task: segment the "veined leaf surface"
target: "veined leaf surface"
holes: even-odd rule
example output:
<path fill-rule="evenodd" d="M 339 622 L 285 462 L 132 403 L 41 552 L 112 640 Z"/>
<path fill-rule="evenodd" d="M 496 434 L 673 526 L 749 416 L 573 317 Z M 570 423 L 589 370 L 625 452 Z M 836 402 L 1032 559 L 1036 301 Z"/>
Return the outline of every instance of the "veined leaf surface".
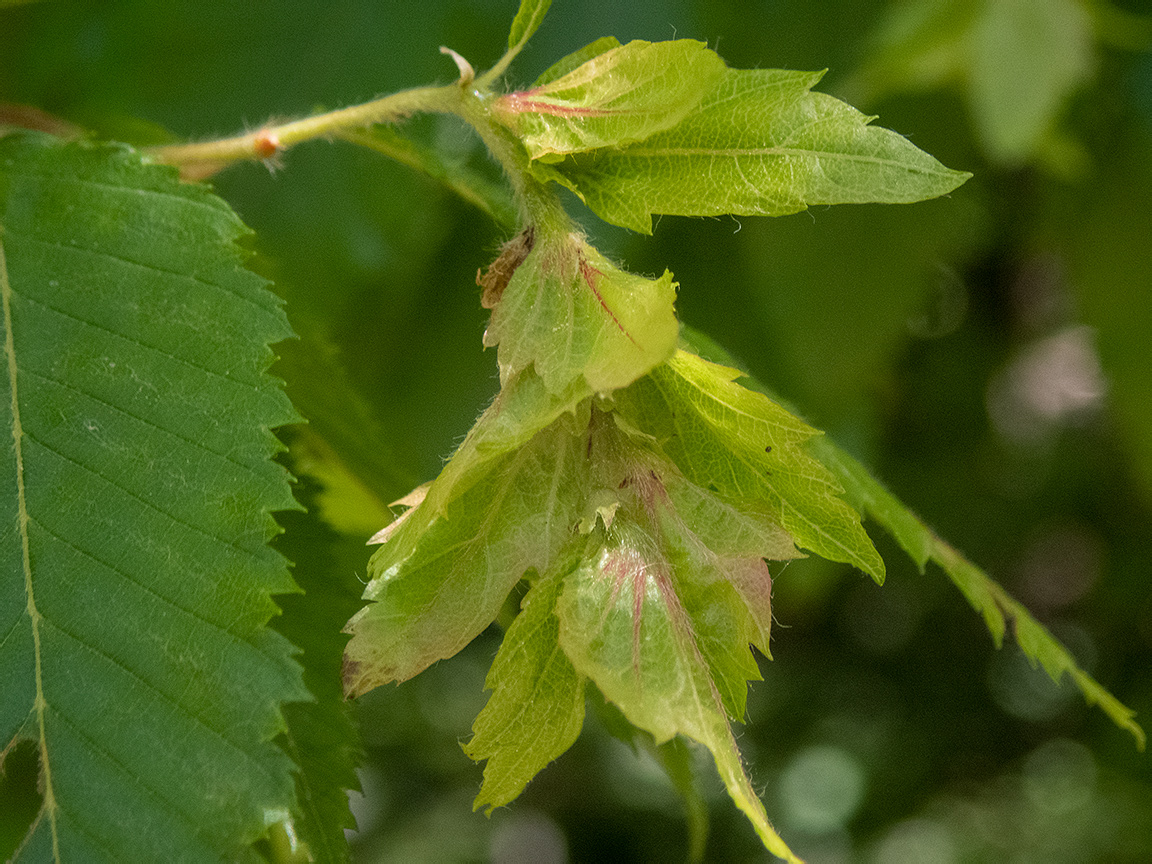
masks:
<path fill-rule="evenodd" d="M 291 335 L 277 300 L 243 264 L 234 241 L 245 229 L 225 204 L 201 187 L 179 184 L 174 170 L 146 165 L 127 148 L 57 144 L 38 136 L 0 139 L 0 288 L 5 361 L 0 408 L 6 430 L 0 472 L 0 751 L 25 738 L 38 744 L 44 806 L 15 855 L 15 861 L 246 860 L 267 822 L 286 818 L 293 798 L 291 763 L 271 740 L 285 728 L 278 703 L 308 698 L 286 640 L 265 626 L 277 610 L 269 594 L 295 591 L 282 558 L 265 544 L 276 531 L 269 511 L 294 508 L 285 471 L 268 460 L 279 447 L 268 429 L 297 419 L 281 389 L 265 371 L 273 358 L 268 344 Z"/>
<path fill-rule="evenodd" d="M 709 216 L 727 214 L 776 216 L 798 212 L 811 205 L 873 202 L 906 203 L 939 196 L 957 187 L 971 175 L 949 169 L 893 131 L 869 125 L 870 118 L 831 96 L 810 91 L 824 73 L 726 69 L 691 113 L 676 125 L 632 145 L 578 153 L 551 167 L 550 176 L 563 179 L 603 220 L 649 234 L 652 214 Z"/>
<path fill-rule="evenodd" d="M 629 385 L 673 354 L 680 329 L 674 312 L 675 284 L 667 270 L 659 279 L 649 279 L 623 271 L 578 237 L 571 235 L 540 241 L 516 269 L 493 312 L 485 338 L 485 345 L 499 345 L 498 358 L 503 382 L 531 366 L 550 393 L 560 393 L 583 381 L 594 392 L 606 392 Z"/>
<path fill-rule="evenodd" d="M 728 718 L 742 718 L 748 680 L 761 677 L 748 645 L 760 641 L 771 586 L 766 567 L 757 574 L 765 590 L 754 598 L 735 589 L 738 582 L 752 580 L 732 576 L 739 568 L 723 549 L 744 548 L 748 565 L 763 567 L 762 556 L 792 557 L 795 553 L 787 534 L 773 535 L 771 522 L 764 520 L 759 540 L 749 543 L 748 525 L 757 520 L 732 512 L 724 525 L 717 522 L 718 510 L 702 519 L 703 534 L 696 533 L 699 504 L 712 496 L 697 488 L 685 498 L 687 483 L 674 467 L 621 428 L 611 416 L 601 415 L 599 429 L 594 421 L 590 449 L 597 457 L 598 482 L 619 496 L 619 505 L 592 527 L 579 565 L 566 576 L 558 607 L 560 645 L 579 673 L 592 679 L 608 700 L 618 706 L 631 723 L 651 733 L 658 745 L 681 733 L 709 748 L 728 793 L 752 823 L 768 850 L 791 861 L 797 860 L 773 829 L 744 769 Z M 712 500 L 704 508 L 724 506 Z M 709 546 L 719 538 L 720 549 Z"/>
<path fill-rule="evenodd" d="M 529 90 L 503 95 L 492 105 L 495 115 L 517 132 L 532 159 L 551 154 L 564 154 L 604 147 L 615 147 L 643 140 L 657 132 L 673 127 L 691 112 L 725 70 L 724 62 L 701 41 L 679 40 L 654 43 L 636 40 L 596 54 L 564 75 Z"/>
<path fill-rule="evenodd" d="M 373 601 L 349 621 L 347 629 L 353 636 L 345 651 L 344 692 L 355 696 L 389 681 L 406 681 L 437 660 L 453 656 L 494 620 L 507 595 L 527 571 L 546 572 L 571 534 L 586 469 L 582 438 L 577 435 L 578 421 L 567 414 L 517 449 L 482 463 L 483 473 L 457 498 L 439 492 L 449 482 L 443 473 L 374 556 L 368 569 L 372 578 L 363 596 Z M 452 499 L 439 510 L 445 497 Z"/>
<path fill-rule="evenodd" d="M 741 374 L 738 370 L 716 365 L 681 350 L 668 362 L 614 397 L 619 410 L 631 423 L 654 435 L 670 458 L 695 483 L 741 499 L 765 501 L 774 511 L 779 522 L 796 540 L 797 544 L 830 560 L 850 563 L 882 582 L 885 565 L 861 526 L 858 514 L 840 497 L 843 489 L 831 473 L 805 450 L 803 444 L 818 432 L 762 394 L 740 386 L 735 380 Z"/>

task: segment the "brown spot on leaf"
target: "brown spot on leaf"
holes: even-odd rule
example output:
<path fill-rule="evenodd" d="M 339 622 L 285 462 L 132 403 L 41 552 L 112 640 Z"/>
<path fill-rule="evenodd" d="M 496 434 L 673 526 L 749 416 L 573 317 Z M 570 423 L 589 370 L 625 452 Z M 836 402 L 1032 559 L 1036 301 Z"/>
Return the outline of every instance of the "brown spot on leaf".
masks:
<path fill-rule="evenodd" d="M 476 282 L 482 289 L 481 304 L 483 308 L 492 309 L 498 304 L 506 287 L 516 270 L 525 259 L 534 247 L 534 227 L 528 226 L 519 234 L 504 244 L 500 254 L 483 273 L 478 269 Z"/>
<path fill-rule="evenodd" d="M 360 682 L 361 672 L 361 663 L 346 656 L 343 658 L 342 671 L 342 679 L 345 698 L 353 698 L 360 694 L 357 688 Z"/>

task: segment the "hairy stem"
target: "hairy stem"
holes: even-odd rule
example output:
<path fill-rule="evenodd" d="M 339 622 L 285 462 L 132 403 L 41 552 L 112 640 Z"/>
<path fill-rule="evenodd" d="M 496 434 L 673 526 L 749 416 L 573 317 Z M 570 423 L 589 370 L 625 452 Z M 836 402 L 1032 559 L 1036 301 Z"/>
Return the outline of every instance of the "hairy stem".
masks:
<path fill-rule="evenodd" d="M 421 111 L 456 113 L 462 90 L 457 84 L 438 87 L 418 88 L 399 92 L 370 102 L 277 125 L 267 125 L 258 130 L 238 136 L 206 142 L 155 147 L 147 151 L 155 160 L 183 168 L 202 165 L 222 167 L 234 161 L 266 159 L 300 142 L 335 135 L 343 130 L 362 127 L 378 123 L 394 122 Z"/>

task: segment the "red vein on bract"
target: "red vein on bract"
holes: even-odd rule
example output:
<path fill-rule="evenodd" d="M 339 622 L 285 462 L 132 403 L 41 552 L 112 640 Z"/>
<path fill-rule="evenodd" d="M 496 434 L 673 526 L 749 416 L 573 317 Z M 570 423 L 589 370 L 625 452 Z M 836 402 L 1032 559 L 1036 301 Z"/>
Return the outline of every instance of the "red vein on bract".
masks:
<path fill-rule="evenodd" d="M 624 335 L 638 348 L 640 347 L 633 337 L 623 326 L 615 314 L 610 308 L 599 291 L 595 277 L 603 277 L 603 273 L 590 265 L 587 259 L 582 254 L 579 259 L 579 267 L 581 275 L 595 296 L 602 307 L 616 325 L 620 331 Z"/>
<path fill-rule="evenodd" d="M 611 109 L 561 105 L 533 99 L 525 99 L 521 94 L 513 93 L 501 98 L 499 102 L 499 108 L 510 113 L 523 113 L 527 112 L 560 116 L 593 117 L 620 116 L 637 113 L 631 109 Z"/>

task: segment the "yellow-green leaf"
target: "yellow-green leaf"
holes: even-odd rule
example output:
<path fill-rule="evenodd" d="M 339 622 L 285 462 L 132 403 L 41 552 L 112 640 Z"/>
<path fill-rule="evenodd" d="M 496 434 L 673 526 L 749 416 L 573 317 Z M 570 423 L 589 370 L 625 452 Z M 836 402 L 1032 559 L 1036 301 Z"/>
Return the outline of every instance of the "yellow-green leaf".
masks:
<path fill-rule="evenodd" d="M 691 113 L 675 126 L 631 145 L 577 153 L 551 167 L 553 177 L 560 178 L 605 221 L 650 234 L 652 214 L 709 216 L 727 214 L 776 216 L 798 212 L 811 205 L 873 202 L 906 203 L 939 196 L 957 187 L 971 175 L 949 169 L 896 133 L 870 124 L 871 119 L 831 96 L 809 91 L 824 73 L 726 69 Z"/>

